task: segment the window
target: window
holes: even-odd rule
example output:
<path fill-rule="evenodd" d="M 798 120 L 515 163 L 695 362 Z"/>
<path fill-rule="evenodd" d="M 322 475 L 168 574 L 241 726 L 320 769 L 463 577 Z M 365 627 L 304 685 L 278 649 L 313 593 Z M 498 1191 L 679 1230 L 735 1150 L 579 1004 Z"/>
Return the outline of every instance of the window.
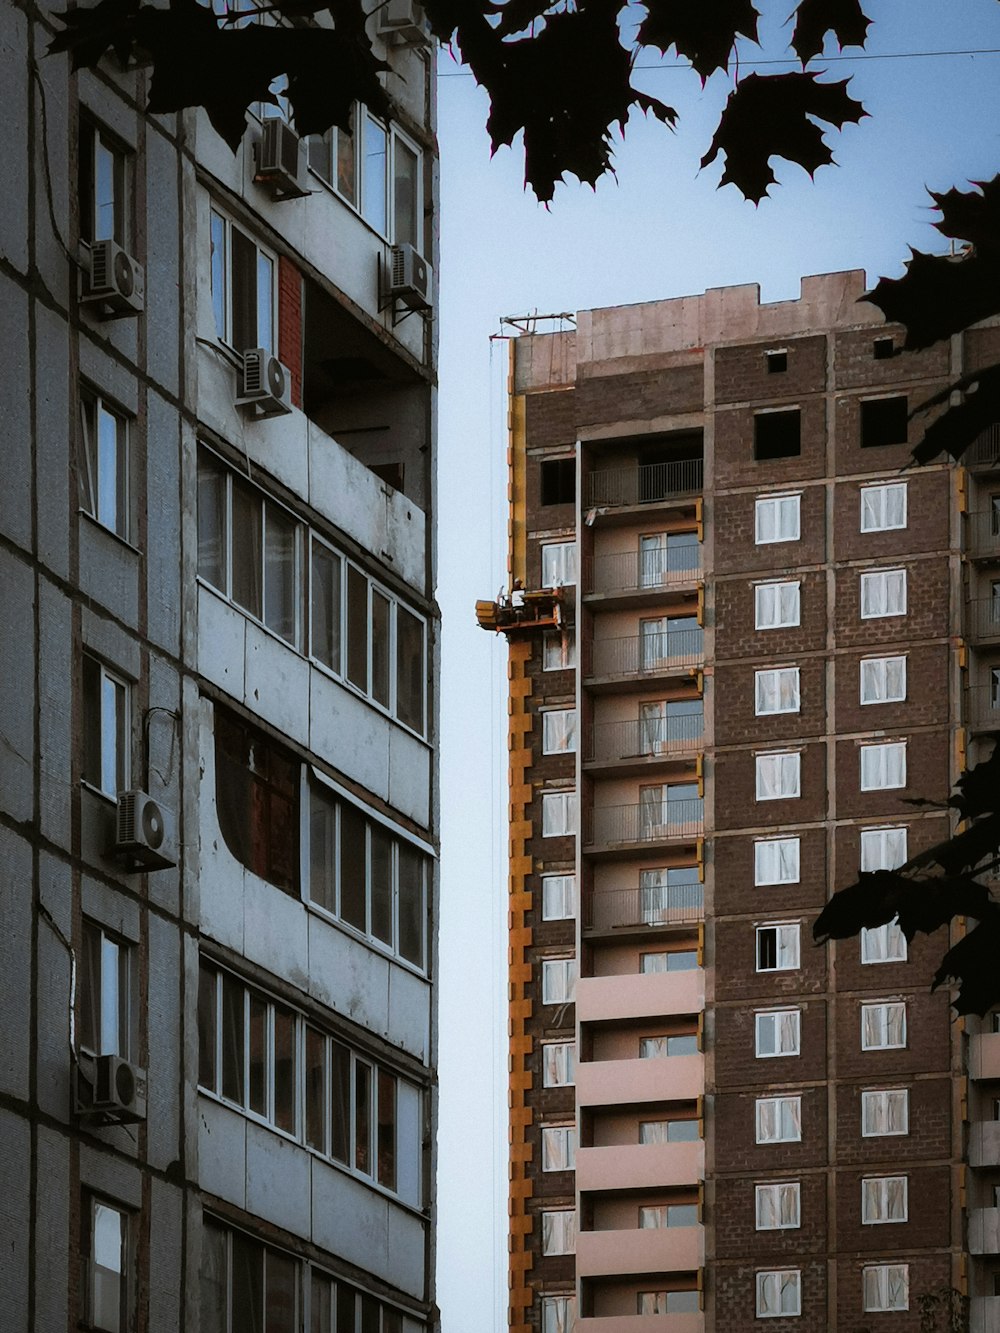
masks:
<path fill-rule="evenodd" d="M 874 1137 L 906 1135 L 908 1131 L 909 1094 L 907 1089 L 865 1090 L 861 1094 L 861 1132 L 863 1137 Z"/>
<path fill-rule="evenodd" d="M 313 1267 L 310 1274 L 311 1308 L 310 1333 L 355 1333 L 356 1327 L 363 1333 L 425 1333 L 425 1325 L 405 1316 L 397 1307 L 382 1302 L 368 1292 L 357 1289 L 340 1279 L 335 1279 Z M 266 1324 L 262 1333 L 271 1333 L 270 1325 Z M 284 1325 L 279 1325 L 278 1333 L 286 1333 Z M 215 1327 L 201 1333 L 216 1333 Z"/>
<path fill-rule="evenodd" d="M 642 869 L 639 876 L 639 889 L 641 920 L 646 924 L 664 924 L 673 921 L 690 921 L 700 919 L 704 903 L 704 889 L 697 866 Z"/>
<path fill-rule="evenodd" d="M 906 939 L 896 920 L 874 928 L 861 928 L 861 964 L 872 964 L 907 960 L 907 946 Z"/>
<path fill-rule="evenodd" d="M 780 1096 L 758 1098 L 756 1102 L 756 1143 L 761 1144 L 781 1142 L 797 1142 L 801 1140 L 801 1096 Z"/>
<path fill-rule="evenodd" d="M 766 369 L 768 374 L 775 374 L 787 372 L 788 358 L 787 349 L 776 349 L 765 352 L 765 359 Z"/>
<path fill-rule="evenodd" d="M 907 482 L 895 482 L 875 485 L 862 486 L 860 490 L 860 531 L 864 532 L 904 529 L 907 525 Z"/>
<path fill-rule="evenodd" d="M 116 1206 L 92 1196 L 85 1196 L 82 1211 L 82 1254 L 86 1272 L 85 1283 L 86 1298 L 85 1321 L 87 1326 L 102 1333 L 124 1333 L 132 1326 L 129 1293 L 130 1259 L 128 1214 Z"/>
<path fill-rule="evenodd" d="M 542 1003 L 547 1004 L 573 1003 L 577 972 L 576 958 L 542 959 Z"/>
<path fill-rule="evenodd" d="M 862 791 L 901 788 L 906 786 L 906 742 L 894 742 L 860 746 L 860 787 Z"/>
<path fill-rule="evenodd" d="M 542 920 L 565 920 L 574 918 L 576 911 L 576 884 L 574 875 L 552 875 L 541 876 L 542 896 Z"/>
<path fill-rule="evenodd" d="M 657 1229 L 671 1227 L 687 1227 L 697 1225 L 699 1220 L 698 1204 L 678 1204 L 639 1206 L 639 1229 Z"/>
<path fill-rule="evenodd" d="M 880 869 L 897 869 L 907 861 L 907 826 L 889 826 L 891 827 L 863 829 L 860 836 L 861 871 L 872 871 Z"/>
<path fill-rule="evenodd" d="M 288 894 L 298 895 L 300 886 L 300 764 L 290 751 L 216 704 L 215 719 L 216 810 L 220 829 L 229 851 L 245 867 Z"/>
<path fill-rule="evenodd" d="M 309 167 L 359 212 L 371 226 L 393 244 L 409 244 L 423 252 L 423 167 L 420 149 L 394 126 L 387 127 L 360 104 L 355 104 L 352 117 L 355 133 L 333 127 L 321 136 L 310 136 L 308 142 Z"/>
<path fill-rule="evenodd" d="M 353 804 L 314 783 L 310 792 L 309 901 L 420 969 L 424 967 L 428 858 L 417 846 Z"/>
<path fill-rule="evenodd" d="M 576 548 L 573 542 L 560 543 L 541 545 L 541 587 L 546 588 L 554 588 L 576 584 Z"/>
<path fill-rule="evenodd" d="M 892 337 L 879 337 L 873 340 L 873 358 L 877 360 L 888 359 L 894 355 L 894 341 Z"/>
<path fill-rule="evenodd" d="M 759 1185 L 755 1186 L 755 1204 L 756 1230 L 792 1229 L 800 1227 L 800 1183 L 796 1181 Z"/>
<path fill-rule="evenodd" d="M 657 952 L 644 952 L 640 954 L 640 974 L 655 974 L 693 970 L 699 966 L 697 950 L 692 949 Z"/>
<path fill-rule="evenodd" d="M 575 459 L 571 457 L 553 459 L 540 462 L 540 502 L 542 506 L 573 503 L 575 499 Z"/>
<path fill-rule="evenodd" d="M 645 1121 L 639 1123 L 639 1145 L 650 1145 L 677 1142 L 695 1142 L 701 1140 L 700 1125 L 697 1118 L 686 1118 L 665 1120 Z"/>
<path fill-rule="evenodd" d="M 576 1129 L 571 1125 L 551 1125 L 542 1127 L 542 1170 L 548 1172 L 575 1169 Z"/>
<path fill-rule="evenodd" d="M 799 712 L 800 708 L 800 681 L 798 668 L 780 668 L 755 671 L 755 712 L 758 716 L 777 713 Z"/>
<path fill-rule="evenodd" d="M 863 659 L 860 663 L 860 704 L 872 704 L 904 701 L 906 697 L 906 655 L 888 657 Z"/>
<path fill-rule="evenodd" d="M 800 796 L 800 755 L 797 751 L 763 754 L 755 756 L 756 792 L 756 800 L 761 801 L 788 798 L 796 798 Z"/>
<path fill-rule="evenodd" d="M 703 814 L 703 801 L 699 794 L 699 786 L 697 782 L 647 785 L 639 788 L 639 833 L 641 839 L 654 839 L 666 834 L 684 832 L 687 827 L 699 831 Z"/>
<path fill-rule="evenodd" d="M 892 1049 L 906 1047 L 906 1010 L 905 1001 L 865 1004 L 861 1005 L 861 1050 Z"/>
<path fill-rule="evenodd" d="M 878 447 L 906 443 L 908 438 L 908 400 L 906 394 L 890 397 L 862 400 L 860 406 L 861 435 L 860 444 L 862 448 Z"/>
<path fill-rule="evenodd" d="M 908 1264 L 884 1264 L 867 1266 L 863 1270 L 863 1305 L 865 1312 L 904 1311 L 909 1309 L 908 1290 Z"/>
<path fill-rule="evenodd" d="M 541 1215 L 542 1227 L 542 1251 L 544 1255 L 563 1255 L 575 1253 L 576 1221 L 575 1211 L 569 1210 L 559 1210 L 557 1211 L 543 1211 Z"/>
<path fill-rule="evenodd" d="M 674 575 L 695 574 L 701 569 L 701 548 L 697 531 L 661 532 L 641 535 L 639 539 L 639 587 L 644 588 L 658 588 L 675 581 Z"/>
<path fill-rule="evenodd" d="M 906 1222 L 908 1214 L 908 1179 L 905 1175 L 864 1178 L 861 1183 L 862 1195 L 862 1224 L 874 1224 Z"/>
<path fill-rule="evenodd" d="M 684 658 L 693 659 L 700 657 L 702 650 L 702 629 L 696 616 L 664 617 L 639 620 L 639 647 L 640 671 L 658 671 L 668 662 Z"/>
<path fill-rule="evenodd" d="M 90 244 L 105 240 L 111 240 L 128 250 L 131 238 L 131 181 L 132 155 L 103 129 L 85 118 L 81 118 L 79 168 L 79 207 L 80 239 Z"/>
<path fill-rule="evenodd" d="M 639 1315 L 652 1315 L 678 1313 L 697 1313 L 700 1308 L 700 1298 L 697 1290 L 673 1290 L 671 1291 L 641 1291 L 637 1293 L 637 1310 Z"/>
<path fill-rule="evenodd" d="M 798 1055 L 800 1050 L 800 1010 L 787 1010 L 763 1011 L 755 1013 L 755 1054 L 757 1058 L 767 1058 Z"/>
<path fill-rule="evenodd" d="M 756 1273 L 756 1313 L 758 1318 L 797 1315 L 801 1314 L 800 1270 L 778 1270 L 776 1271 L 764 1271 Z"/>
<path fill-rule="evenodd" d="M 756 968 L 758 972 L 796 969 L 799 965 L 799 925 L 795 923 L 756 927 Z"/>
<path fill-rule="evenodd" d="M 576 666 L 576 645 L 575 634 L 572 628 L 557 630 L 543 630 L 543 670 L 547 671 L 568 669 Z"/>
<path fill-rule="evenodd" d="M 575 834 L 577 830 L 577 800 L 575 791 L 543 792 L 542 799 L 542 836 L 565 836 Z"/>
<path fill-rule="evenodd" d="M 576 1328 L 576 1298 L 572 1296 L 541 1296 L 541 1333 L 573 1333 Z"/>
<path fill-rule="evenodd" d="M 82 663 L 83 746 L 82 777 L 86 784 L 112 798 L 130 788 L 130 690 L 127 683 L 112 673 L 94 657 L 84 652 Z"/>
<path fill-rule="evenodd" d="M 245 1233 L 222 1226 L 205 1217 L 202 1232 L 200 1285 L 201 1333 L 226 1333 L 229 1328 L 265 1330 L 269 1333 L 297 1333 L 301 1272 L 300 1264 L 289 1254 L 266 1245 Z"/>
<path fill-rule="evenodd" d="M 543 1086 L 548 1087 L 572 1086 L 575 1082 L 575 1047 L 573 1042 L 551 1042 L 542 1044 Z"/>
<path fill-rule="evenodd" d="M 543 753 L 547 754 L 570 753 L 576 751 L 576 724 L 577 714 L 575 708 L 544 711 L 542 715 Z"/>
<path fill-rule="evenodd" d="M 247 350 L 260 347 L 272 354 L 275 349 L 275 306 L 276 262 L 273 256 L 264 250 L 245 232 L 227 217 L 213 209 L 211 215 L 211 293 L 217 336 L 241 355 Z"/>
<path fill-rule="evenodd" d="M 759 630 L 798 626 L 800 622 L 800 581 L 795 581 L 756 584 L 754 589 L 755 601 L 755 628 Z"/>
<path fill-rule="evenodd" d="M 757 840 L 754 845 L 754 882 L 756 886 L 790 883 L 798 883 L 800 876 L 800 839 L 796 837 Z"/>
<path fill-rule="evenodd" d="M 128 430 L 126 418 L 99 395 L 83 389 L 80 396 L 81 420 L 81 456 L 78 466 L 80 508 L 103 526 L 124 539 L 128 538 Z"/>
<path fill-rule="evenodd" d="M 789 541 L 797 541 L 800 537 L 800 508 L 801 494 L 790 494 L 762 497 L 755 500 L 755 544 L 766 544 Z"/>
<path fill-rule="evenodd" d="M 82 948 L 79 960 L 79 1043 L 81 1048 L 95 1055 L 115 1055 L 128 1059 L 130 1047 L 130 954 L 128 945 L 96 923 L 85 919 L 82 930 Z"/>
<path fill-rule="evenodd" d="M 906 569 L 886 569 L 862 573 L 860 577 L 860 593 L 861 619 L 876 618 L 906 614 L 907 602 Z"/>
<path fill-rule="evenodd" d="M 777 410 L 754 413 L 754 458 L 759 461 L 769 460 L 800 455 L 801 450 L 800 429 L 800 412 L 798 408 Z"/>
<path fill-rule="evenodd" d="M 696 1054 L 699 1049 L 697 1033 L 669 1036 L 641 1037 L 639 1043 L 639 1058 L 644 1059 Z"/>

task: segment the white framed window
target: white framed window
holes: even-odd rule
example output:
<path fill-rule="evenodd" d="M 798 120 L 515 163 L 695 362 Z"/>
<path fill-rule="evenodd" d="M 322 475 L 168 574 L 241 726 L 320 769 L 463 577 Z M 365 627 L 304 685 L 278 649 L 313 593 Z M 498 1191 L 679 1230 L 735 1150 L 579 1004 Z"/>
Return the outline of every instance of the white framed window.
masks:
<path fill-rule="evenodd" d="M 546 1210 L 541 1213 L 542 1233 L 542 1251 L 544 1255 L 566 1255 L 575 1253 L 576 1223 L 576 1213 L 572 1210 Z"/>
<path fill-rule="evenodd" d="M 755 541 L 756 545 L 800 540 L 800 493 L 787 494 L 761 497 L 755 500 Z"/>
<path fill-rule="evenodd" d="M 860 663 L 860 704 L 873 704 L 906 701 L 906 654 L 897 656 L 862 659 Z"/>
<path fill-rule="evenodd" d="M 755 1112 L 756 1128 L 756 1143 L 761 1144 L 801 1141 L 801 1096 L 789 1096 L 763 1097 L 756 1100 Z"/>
<path fill-rule="evenodd" d="M 78 1038 L 81 1049 L 96 1055 L 116 1055 L 127 1059 L 129 1055 L 131 1022 L 130 945 L 94 921 L 84 919 L 82 933 L 83 944 L 79 960 L 79 1018 Z"/>
<path fill-rule="evenodd" d="M 574 919 L 576 912 L 576 882 L 574 874 L 546 874 L 541 876 L 542 900 L 542 920 L 563 920 Z"/>
<path fill-rule="evenodd" d="M 902 529 L 907 527 L 907 483 L 903 481 L 862 486 L 860 492 L 860 531 L 865 532 Z"/>
<path fill-rule="evenodd" d="M 693 949 L 668 951 L 646 952 L 640 953 L 640 974 L 654 974 L 694 970 L 699 966 L 698 951 Z"/>
<path fill-rule="evenodd" d="M 577 1325 L 576 1314 L 576 1297 L 568 1296 L 541 1296 L 541 1333 L 574 1333 Z"/>
<path fill-rule="evenodd" d="M 769 1270 L 756 1273 L 756 1314 L 758 1318 L 788 1316 L 798 1316 L 801 1312 L 801 1270 Z"/>
<path fill-rule="evenodd" d="M 564 836 L 576 834 L 577 829 L 577 797 L 575 791 L 557 791 L 542 793 L 542 836 Z"/>
<path fill-rule="evenodd" d="M 353 109 L 351 134 L 334 126 L 322 136 L 308 136 L 309 166 L 378 232 L 393 244 L 409 244 L 423 254 L 423 171 L 421 150 L 394 124 L 387 126 L 359 102 Z"/>
<path fill-rule="evenodd" d="M 790 752 L 774 752 L 755 755 L 756 800 L 761 801 L 799 797 L 801 793 L 800 784 L 801 754 L 797 751 Z"/>
<path fill-rule="evenodd" d="M 873 928 L 861 928 L 861 964 L 873 964 L 906 961 L 908 956 L 906 939 L 896 920 Z"/>
<path fill-rule="evenodd" d="M 797 667 L 780 668 L 755 671 L 755 712 L 757 716 L 779 713 L 800 712 L 800 673 Z"/>
<path fill-rule="evenodd" d="M 897 1049 L 906 1047 L 906 1004 L 902 1001 L 865 1004 L 861 1005 L 861 1050 Z"/>
<path fill-rule="evenodd" d="M 642 1315 L 697 1313 L 700 1308 L 700 1298 L 697 1290 L 664 1290 L 660 1291 L 637 1291 L 637 1314 Z"/>
<path fill-rule="evenodd" d="M 908 1217 L 908 1178 L 904 1176 L 881 1176 L 863 1178 L 861 1183 L 862 1197 L 862 1224 L 878 1224 L 906 1222 Z"/>
<path fill-rule="evenodd" d="M 118 793 L 129 789 L 131 760 L 130 685 L 88 653 L 84 653 L 82 660 L 83 751 L 81 776 L 87 785 L 109 797 L 116 798 Z"/>
<path fill-rule="evenodd" d="M 862 619 L 879 618 L 907 614 L 907 573 L 904 568 L 869 570 L 860 575 L 860 613 Z"/>
<path fill-rule="evenodd" d="M 542 960 L 542 1003 L 547 1004 L 573 1003 L 577 973 L 576 959 L 571 957 Z"/>
<path fill-rule="evenodd" d="M 573 1086 L 575 1082 L 575 1046 L 573 1042 L 548 1042 L 542 1044 L 543 1087 L 556 1087 Z"/>
<path fill-rule="evenodd" d="M 639 1145 L 651 1145 L 678 1142 L 697 1142 L 701 1136 L 701 1126 L 696 1118 L 644 1121 L 639 1123 Z"/>
<path fill-rule="evenodd" d="M 906 786 L 907 776 L 906 753 L 906 742 L 893 742 L 860 746 L 860 790 L 865 791 L 902 788 Z"/>
<path fill-rule="evenodd" d="M 755 629 L 760 630 L 798 626 L 800 622 L 800 581 L 792 581 L 763 583 L 755 585 L 754 593 L 755 601 Z"/>
<path fill-rule="evenodd" d="M 657 1229 L 675 1227 L 689 1227 L 699 1224 L 699 1211 L 697 1203 L 684 1204 L 648 1205 L 639 1207 L 638 1219 L 640 1229 Z"/>
<path fill-rule="evenodd" d="M 861 1132 L 863 1137 L 899 1136 L 908 1134 L 909 1093 L 907 1089 L 871 1089 L 861 1093 Z"/>
<path fill-rule="evenodd" d="M 541 545 L 541 587 L 546 588 L 553 588 L 576 585 L 576 547 L 574 542 L 562 542 Z"/>
<path fill-rule="evenodd" d="M 756 971 L 761 972 L 798 969 L 800 955 L 799 948 L 800 928 L 798 923 L 783 923 L 771 925 L 757 926 L 756 931 Z"/>
<path fill-rule="evenodd" d="M 699 1049 L 697 1033 L 685 1033 L 684 1034 L 641 1037 L 639 1044 L 639 1059 L 663 1058 L 675 1056 L 697 1054 Z"/>
<path fill-rule="evenodd" d="M 94 1196 L 85 1196 L 83 1201 L 82 1256 L 84 1263 L 86 1299 L 86 1327 L 102 1333 L 124 1333 L 131 1327 L 130 1268 L 132 1257 L 130 1253 L 129 1214 L 115 1205 Z"/>
<path fill-rule="evenodd" d="M 554 630 L 544 630 L 542 638 L 543 648 L 542 655 L 544 672 L 574 668 L 576 664 L 576 640 L 574 628 L 565 628 Z"/>
<path fill-rule="evenodd" d="M 550 1125 L 542 1127 L 542 1171 L 549 1172 L 575 1169 L 576 1129 L 571 1125 Z"/>
<path fill-rule="evenodd" d="M 756 1230 L 794 1229 L 801 1226 L 800 1181 L 762 1184 L 755 1186 L 755 1208 Z"/>
<path fill-rule="evenodd" d="M 241 356 L 246 350 L 260 347 L 273 354 L 276 347 L 276 289 L 277 267 L 276 257 L 224 214 L 212 208 L 210 232 L 211 252 L 211 293 L 217 336 Z"/>
<path fill-rule="evenodd" d="M 81 457 L 78 464 L 80 508 L 106 528 L 127 541 L 129 535 L 128 438 L 128 422 L 124 414 L 114 408 L 99 394 L 83 388 L 80 394 L 81 428 Z"/>
<path fill-rule="evenodd" d="M 800 1011 L 796 1009 L 760 1011 L 755 1013 L 755 1054 L 757 1058 L 769 1058 L 798 1055 L 800 1051 Z"/>
<path fill-rule="evenodd" d="M 863 829 L 860 836 L 860 852 L 861 870 L 870 872 L 880 869 L 897 869 L 907 861 L 907 826 L 889 826 L 877 828 Z"/>
<path fill-rule="evenodd" d="M 760 886 L 800 882 L 800 840 L 798 836 L 786 838 L 756 840 L 754 847 L 754 884 Z"/>
<path fill-rule="evenodd" d="M 575 708 L 552 710 L 542 712 L 543 754 L 573 753 L 577 749 L 576 730 L 577 712 Z"/>
<path fill-rule="evenodd" d="M 867 1312 L 905 1311 L 909 1309 L 909 1266 L 905 1264 L 882 1264 L 865 1266 L 863 1270 L 863 1308 Z"/>

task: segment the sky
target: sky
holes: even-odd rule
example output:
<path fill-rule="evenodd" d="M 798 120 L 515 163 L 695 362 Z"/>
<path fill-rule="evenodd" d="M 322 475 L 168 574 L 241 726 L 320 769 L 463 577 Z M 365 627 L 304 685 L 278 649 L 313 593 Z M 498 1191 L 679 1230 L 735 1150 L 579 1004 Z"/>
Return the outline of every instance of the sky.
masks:
<path fill-rule="evenodd" d="M 813 181 L 795 165 L 775 162 L 779 184 L 756 209 L 731 186 L 717 189 L 721 164 L 698 170 L 731 83 L 717 73 L 702 92 L 694 72 L 644 57 L 640 85 L 681 112 L 676 134 L 634 112 L 615 152 L 616 173 L 592 190 L 573 181 L 559 187 L 548 210 L 525 191 L 518 143 L 491 158 L 485 124 L 489 103 L 467 74 L 444 53 L 439 62 L 438 97 L 441 179 L 439 470 L 439 600 L 443 616 L 440 1000 L 440 1122 L 438 1144 L 438 1293 L 443 1333 L 503 1333 L 506 1308 L 506 701 L 506 642 L 476 627 L 474 601 L 493 597 L 505 579 L 507 342 L 496 338 L 504 316 L 556 313 L 669 298 L 732 284 L 757 283 L 764 301 L 795 299 L 801 275 L 864 268 L 872 286 L 879 276 L 900 277 L 908 249 L 943 250 L 926 191 L 992 177 L 1000 168 L 1000 7 L 995 0 L 869 0 L 865 10 L 874 18 L 865 58 L 816 61 L 833 78 L 851 77 L 850 94 L 864 103 L 871 117 L 829 135 L 838 165 L 820 169 Z M 781 53 L 782 26 L 794 3 L 758 0 L 768 58 Z M 763 52 L 741 42 L 741 70 L 746 73 Z"/>

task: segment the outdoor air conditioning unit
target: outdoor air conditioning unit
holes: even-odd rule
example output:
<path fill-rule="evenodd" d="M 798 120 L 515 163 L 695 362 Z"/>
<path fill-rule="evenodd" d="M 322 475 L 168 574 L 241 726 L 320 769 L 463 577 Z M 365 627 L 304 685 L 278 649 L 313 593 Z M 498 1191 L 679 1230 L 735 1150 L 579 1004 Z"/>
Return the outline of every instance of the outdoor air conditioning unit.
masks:
<path fill-rule="evenodd" d="M 432 307 L 429 297 L 431 286 L 431 268 L 411 244 L 391 246 L 390 257 L 383 269 L 383 297 L 388 301 L 398 301 L 412 310 L 427 310 Z"/>
<path fill-rule="evenodd" d="M 130 861 L 133 867 L 153 870 L 174 867 L 177 863 L 173 814 L 142 790 L 131 790 L 118 795 L 116 830 L 114 852 Z"/>
<path fill-rule="evenodd" d="M 102 1055 L 91 1060 L 84 1056 L 77 1068 L 76 1087 L 76 1113 L 80 1118 L 106 1124 L 125 1124 L 146 1121 L 146 1072 L 117 1055 Z"/>
<path fill-rule="evenodd" d="M 305 143 L 282 117 L 267 117 L 263 123 L 262 137 L 257 149 L 257 167 L 254 180 L 269 189 L 274 199 L 285 200 L 308 195 L 306 151 Z"/>
<path fill-rule="evenodd" d="M 430 45 L 434 39 L 429 24 L 416 0 L 385 0 L 378 10 L 378 33 L 384 38 L 392 38 L 398 45 Z"/>
<path fill-rule="evenodd" d="M 243 364 L 240 374 L 240 393 L 236 400 L 236 405 L 245 409 L 257 418 L 265 418 L 291 413 L 291 377 L 287 368 L 264 348 L 247 349 L 243 355 Z"/>
<path fill-rule="evenodd" d="M 84 302 L 100 307 L 99 313 L 105 318 L 117 318 L 138 314 L 144 310 L 144 269 L 113 240 L 102 240 L 91 245 L 91 261 L 89 279 L 85 280 Z"/>

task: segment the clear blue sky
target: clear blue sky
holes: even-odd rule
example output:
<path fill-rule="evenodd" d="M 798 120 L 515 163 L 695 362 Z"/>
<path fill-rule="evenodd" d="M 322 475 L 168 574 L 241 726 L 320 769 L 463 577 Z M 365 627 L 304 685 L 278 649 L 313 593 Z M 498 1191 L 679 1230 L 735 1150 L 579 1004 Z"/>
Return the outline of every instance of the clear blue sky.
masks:
<path fill-rule="evenodd" d="M 505 410 L 506 343 L 489 341 L 503 315 L 568 311 L 673 297 L 736 283 L 759 283 L 763 300 L 795 298 L 803 274 L 864 267 L 870 279 L 900 275 L 908 245 L 940 250 L 925 188 L 943 189 L 1000 172 L 1000 54 L 894 58 L 899 53 L 1000 49 L 1000 7 L 995 0 L 868 0 L 873 25 L 868 51 L 881 59 L 828 62 L 830 77 L 854 76 L 850 89 L 873 117 L 832 136 L 837 167 L 822 168 L 813 182 L 794 165 L 776 164 L 780 185 L 756 210 L 730 186 L 716 190 L 721 165 L 698 171 L 729 86 L 724 75 L 715 75 L 702 96 L 694 73 L 661 67 L 642 72 L 643 86 L 682 112 L 677 134 L 635 114 L 615 155 L 617 174 L 592 189 L 572 183 L 559 187 L 548 211 L 522 189 L 523 166 L 516 147 L 489 158 L 485 97 L 446 55 L 439 64 L 439 115 L 442 158 L 441 361 L 439 481 L 439 597 L 444 618 L 442 736 L 441 1122 L 439 1140 L 439 1292 L 443 1333 L 500 1333 L 505 1327 L 506 1263 L 505 738 L 505 643 L 475 627 L 474 602 L 494 594 L 504 578 L 506 529 Z M 765 2 L 763 33 L 776 40 L 794 1 Z M 762 52 L 745 42 L 740 53 L 746 69 Z"/>

